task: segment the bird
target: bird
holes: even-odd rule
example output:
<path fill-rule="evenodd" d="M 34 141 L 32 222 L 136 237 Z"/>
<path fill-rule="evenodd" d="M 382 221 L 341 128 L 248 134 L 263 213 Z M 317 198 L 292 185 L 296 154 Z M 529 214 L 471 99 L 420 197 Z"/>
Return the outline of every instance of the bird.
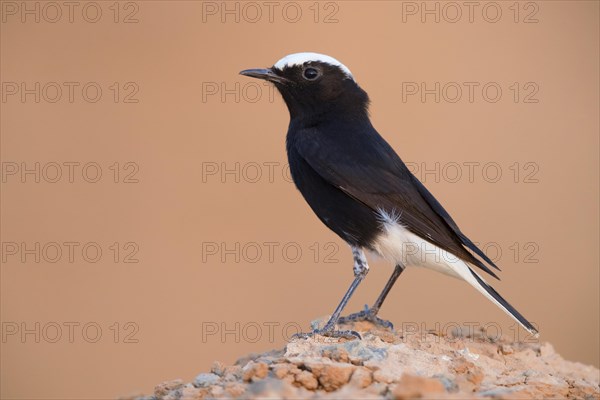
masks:
<path fill-rule="evenodd" d="M 515 320 L 532 335 L 538 337 L 538 330 L 497 292 L 482 276 L 482 271 L 499 280 L 495 271 L 501 269 L 464 234 L 450 215 L 433 195 L 412 173 L 394 150 L 372 125 L 369 114 L 370 97 L 358 84 L 349 68 L 331 56 L 312 52 L 288 54 L 269 68 L 256 68 L 240 71 L 241 75 L 271 82 L 281 95 L 289 111 L 290 120 L 286 137 L 286 148 L 292 180 L 312 210 L 323 223 L 350 246 L 353 257 L 353 281 L 331 316 L 322 328 L 315 328 L 304 336 L 317 335 L 335 337 L 362 338 L 358 332 L 351 330 L 335 330 L 339 324 L 362 320 L 393 328 L 393 324 L 378 317 L 379 311 L 391 289 L 406 267 L 424 267 L 465 281 Z M 347 316 L 341 315 L 351 297 L 369 271 L 366 254 L 375 254 L 392 263 L 394 270 L 382 291 L 371 307 Z"/>

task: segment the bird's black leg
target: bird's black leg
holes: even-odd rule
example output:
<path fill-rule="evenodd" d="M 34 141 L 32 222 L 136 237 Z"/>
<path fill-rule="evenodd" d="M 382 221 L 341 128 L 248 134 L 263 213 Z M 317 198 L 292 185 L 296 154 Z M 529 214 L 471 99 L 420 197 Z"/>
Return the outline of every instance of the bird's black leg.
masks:
<path fill-rule="evenodd" d="M 399 263 L 395 268 L 392 274 L 381 293 L 371 308 L 366 305 L 364 310 L 338 319 L 338 323 L 345 323 L 353 321 L 359 321 L 364 320 L 369 321 L 377 325 L 380 325 L 388 328 L 393 329 L 393 325 L 391 322 L 378 318 L 377 315 L 386 297 L 405 267 Z"/>
<path fill-rule="evenodd" d="M 311 333 L 305 334 L 299 334 L 295 336 L 307 338 L 316 334 L 331 337 L 357 338 L 361 339 L 360 333 L 350 330 L 339 331 L 334 329 L 337 323 L 341 313 L 350 299 L 356 289 L 368 273 L 369 269 L 366 258 L 363 251 L 359 248 L 353 246 L 352 249 L 354 260 L 354 274 L 355 278 L 339 304 L 326 324 L 323 328 L 313 330 Z"/>

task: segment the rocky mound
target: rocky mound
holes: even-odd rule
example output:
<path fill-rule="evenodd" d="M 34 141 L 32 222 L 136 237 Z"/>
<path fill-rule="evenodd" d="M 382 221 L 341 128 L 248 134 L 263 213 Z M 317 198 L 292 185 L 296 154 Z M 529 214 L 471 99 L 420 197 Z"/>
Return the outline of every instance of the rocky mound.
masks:
<path fill-rule="evenodd" d="M 192 383 L 185 383 L 181 380 L 165 382 L 156 387 L 154 395 L 136 398 L 140 400 L 192 400 L 210 398 L 234 398 L 261 399 L 268 398 L 311 399 L 407 399 L 418 398 L 451 399 L 490 398 L 500 399 L 561 398 L 600 399 L 600 371 L 594 367 L 563 360 L 549 343 L 513 343 L 484 336 L 483 334 L 443 336 L 435 332 L 411 335 L 379 329 L 368 323 L 361 322 L 347 327 L 361 332 L 364 340 L 350 340 L 319 337 L 292 340 L 284 349 L 246 356 L 230 367 L 216 362 L 209 373 L 200 373 Z"/>

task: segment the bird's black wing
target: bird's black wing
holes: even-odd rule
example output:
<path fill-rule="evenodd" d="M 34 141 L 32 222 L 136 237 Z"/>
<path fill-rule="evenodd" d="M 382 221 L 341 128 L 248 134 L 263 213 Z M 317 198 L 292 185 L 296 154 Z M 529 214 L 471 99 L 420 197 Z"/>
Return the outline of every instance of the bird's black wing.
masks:
<path fill-rule="evenodd" d="M 495 273 L 462 246 L 467 246 L 492 266 L 498 269 L 490 259 L 465 236 L 442 206 L 408 169 L 385 140 L 375 132 L 364 134 L 349 134 L 343 137 L 328 136 L 313 130 L 308 130 L 296 136 L 293 144 L 301 156 L 322 178 L 348 195 L 377 212 L 381 210 L 400 216 L 401 223 L 411 232 L 458 257 L 477 266 L 498 279 Z"/>
<path fill-rule="evenodd" d="M 459 238 L 462 244 L 469 248 L 472 251 L 482 258 L 489 264 L 500 271 L 500 268 L 480 249 L 464 234 L 462 233 L 457 225 L 451 217 L 443 207 L 421 182 L 413 175 L 413 180 L 419 192 L 432 208 L 448 225 Z"/>

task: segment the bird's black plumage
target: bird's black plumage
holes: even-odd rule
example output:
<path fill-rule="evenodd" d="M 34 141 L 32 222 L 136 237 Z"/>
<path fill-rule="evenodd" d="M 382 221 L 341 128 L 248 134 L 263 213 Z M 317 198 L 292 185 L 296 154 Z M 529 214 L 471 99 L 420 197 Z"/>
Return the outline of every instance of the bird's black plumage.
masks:
<path fill-rule="evenodd" d="M 493 267 L 497 268 L 493 262 L 463 234 L 447 212 L 433 196 L 410 171 L 391 147 L 372 125 L 368 113 L 369 96 L 351 79 L 347 79 L 334 67 L 324 66 L 323 80 L 318 86 L 308 88 L 295 84 L 277 83 L 278 88 L 290 106 L 291 119 L 286 140 L 291 174 L 296 185 L 317 216 L 331 229 L 349 243 L 372 250 L 372 241 L 382 228 L 377 212 L 382 210 L 390 214 L 401 214 L 401 222 L 410 231 L 468 262 L 472 263 L 497 278 L 496 274 L 482 262 L 466 250 L 464 245 L 474 251 Z M 280 71 L 280 75 L 292 81 L 299 77 L 300 67 Z M 310 92 L 298 95 L 302 91 Z"/>
<path fill-rule="evenodd" d="M 385 229 L 381 215 L 397 215 L 397 222 L 409 232 L 498 278 L 489 267 L 498 268 L 461 230 L 445 209 L 410 171 L 392 148 L 371 124 L 368 112 L 369 98 L 353 79 L 346 68 L 324 55 L 325 59 L 280 62 L 269 70 L 246 70 L 243 74 L 273 81 L 283 97 L 290 111 L 290 123 L 287 134 L 286 145 L 292 178 L 297 187 L 320 220 L 354 248 L 375 250 L 375 243 Z M 488 285 L 474 274 L 481 287 L 527 328 L 536 331 L 532 326 Z"/>
<path fill-rule="evenodd" d="M 469 245 L 487 258 L 461 231 L 441 205 L 414 176 L 388 144 L 376 131 L 365 116 L 357 118 L 350 125 L 338 122 L 331 126 L 325 126 L 289 129 L 287 139 L 287 146 L 292 176 L 298 188 L 320 219 L 345 240 L 352 244 L 352 238 L 344 236 L 344 230 L 351 233 L 360 240 L 356 243 L 361 247 L 372 249 L 372 241 L 382 228 L 377 213 L 382 210 L 389 214 L 399 214 L 401 223 L 410 231 L 449 252 L 495 276 L 489 268 L 464 248 Z M 345 217 L 345 203 L 353 203 L 352 210 L 360 209 L 356 216 Z M 323 181 L 339 192 L 334 195 L 332 190 L 327 190 L 328 196 L 321 189 Z M 340 201 L 344 196 L 352 200 L 330 206 L 334 196 Z M 344 145 L 343 149 L 338 148 L 340 143 Z"/>

